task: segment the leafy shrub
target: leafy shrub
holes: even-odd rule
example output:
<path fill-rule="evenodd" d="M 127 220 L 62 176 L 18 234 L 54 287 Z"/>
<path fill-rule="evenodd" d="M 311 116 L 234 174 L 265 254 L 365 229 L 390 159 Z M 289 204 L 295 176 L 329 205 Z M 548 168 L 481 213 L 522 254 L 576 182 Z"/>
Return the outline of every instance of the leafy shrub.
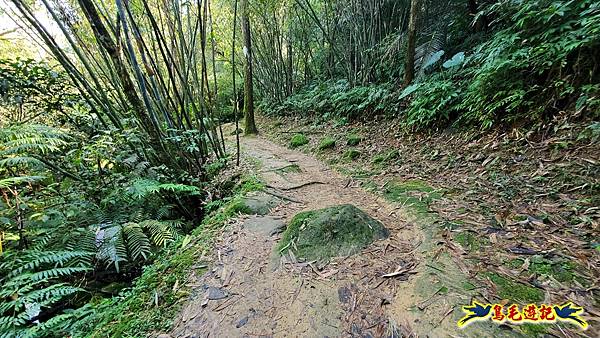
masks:
<path fill-rule="evenodd" d="M 440 79 L 436 78 L 426 82 L 416 84 L 414 96 L 406 112 L 404 120 L 407 127 L 416 129 L 421 128 L 430 127 L 437 123 L 450 121 L 450 113 L 456 103 L 459 96 L 459 90 L 453 81 L 446 79 Z"/>
<path fill-rule="evenodd" d="M 598 80 L 598 72 L 591 66 L 598 62 L 597 57 L 600 50 L 600 8 L 594 0 L 579 1 L 534 1 L 517 4 L 509 1 L 502 1 L 489 8 L 490 15 L 499 15 L 505 27 L 494 34 L 491 39 L 477 46 L 468 61 L 468 67 L 462 75 L 473 80 L 465 84 L 465 94 L 459 108 L 464 111 L 461 120 L 488 128 L 497 120 L 506 118 L 510 120 L 521 119 L 535 120 L 564 108 L 579 98 L 585 86 Z M 597 95 L 598 88 L 594 89 L 595 94 L 590 95 Z M 583 69 L 592 69 L 591 73 Z"/>
<path fill-rule="evenodd" d="M 265 113 L 273 115 L 296 114 L 300 115 L 319 114 L 325 121 L 333 117 L 353 120 L 366 117 L 373 114 L 389 112 L 395 107 L 394 102 L 398 102 L 393 95 L 393 86 L 389 84 L 377 84 L 352 87 L 345 79 L 336 81 L 326 81 L 313 84 L 290 96 L 281 104 L 262 102 L 260 107 Z"/>

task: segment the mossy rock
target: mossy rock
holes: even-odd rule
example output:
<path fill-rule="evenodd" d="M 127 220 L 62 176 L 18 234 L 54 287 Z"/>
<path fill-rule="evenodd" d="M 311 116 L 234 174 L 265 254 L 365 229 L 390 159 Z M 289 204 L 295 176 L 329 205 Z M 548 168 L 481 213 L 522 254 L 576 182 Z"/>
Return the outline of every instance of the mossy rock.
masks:
<path fill-rule="evenodd" d="M 234 215 L 239 213 L 244 214 L 253 215 L 251 214 L 261 215 L 265 215 L 269 213 L 271 209 L 278 205 L 280 201 L 279 199 L 271 195 L 267 194 L 263 192 L 252 192 L 243 197 L 242 197 L 231 203 L 226 211 L 230 215 Z"/>
<path fill-rule="evenodd" d="M 360 135 L 354 134 L 348 134 L 346 137 L 347 141 L 347 145 L 351 146 L 355 146 L 359 144 L 362 140 L 362 138 Z"/>
<path fill-rule="evenodd" d="M 318 146 L 318 150 L 322 150 L 334 148 L 336 143 L 335 139 L 331 137 L 324 137 L 320 142 Z"/>
<path fill-rule="evenodd" d="M 291 138 L 290 143 L 290 147 L 292 148 L 296 148 L 304 145 L 309 143 L 309 139 L 303 134 L 296 134 Z"/>
<path fill-rule="evenodd" d="M 325 260 L 332 257 L 355 254 L 376 240 L 385 238 L 389 236 L 389 232 L 381 223 L 353 205 L 345 204 L 312 211 L 301 212 L 294 217 L 288 226 L 277 249 L 281 254 L 291 250 L 299 258 L 310 260 Z"/>

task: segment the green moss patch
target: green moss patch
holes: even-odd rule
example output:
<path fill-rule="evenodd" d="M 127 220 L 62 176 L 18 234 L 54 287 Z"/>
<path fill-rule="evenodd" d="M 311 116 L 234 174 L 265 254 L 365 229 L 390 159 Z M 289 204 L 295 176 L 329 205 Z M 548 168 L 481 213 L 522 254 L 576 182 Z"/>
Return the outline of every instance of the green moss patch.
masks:
<path fill-rule="evenodd" d="M 577 266 L 573 263 L 564 259 L 551 260 L 539 255 L 534 255 L 529 260 L 529 265 L 527 271 L 529 273 L 535 273 L 539 276 L 551 276 L 559 282 L 566 283 L 573 281 L 574 277 L 574 271 Z M 506 265 L 512 268 L 519 268 L 523 266 L 525 262 L 523 259 L 514 259 L 507 262 Z"/>
<path fill-rule="evenodd" d="M 481 247 L 483 241 L 474 234 L 468 231 L 463 231 L 455 234 L 454 236 L 454 240 L 461 244 L 462 247 L 469 251 L 478 251 Z"/>
<path fill-rule="evenodd" d="M 305 145 L 309 143 L 309 139 L 303 134 L 296 134 L 291 138 L 290 143 L 290 147 L 292 148 L 296 148 Z"/>
<path fill-rule="evenodd" d="M 353 205 L 346 204 L 313 211 L 302 212 L 294 216 L 283 235 L 282 239 L 277 248 L 278 252 L 284 253 L 290 250 L 299 258 L 310 260 L 324 260 L 332 257 L 349 255 L 357 253 L 374 241 L 389 236 L 389 232 L 381 223 Z"/>
<path fill-rule="evenodd" d="M 318 150 L 323 150 L 330 149 L 335 147 L 336 142 L 334 138 L 327 136 L 329 137 L 324 137 L 320 142 L 318 146 Z"/>
<path fill-rule="evenodd" d="M 495 273 L 486 273 L 486 275 L 496 286 L 497 290 L 497 294 L 500 298 L 505 299 L 519 303 L 538 303 L 543 301 L 545 299 L 543 290 L 513 281 L 505 277 Z"/>
<path fill-rule="evenodd" d="M 384 186 L 383 194 L 385 198 L 392 201 L 401 203 L 404 205 L 413 207 L 418 213 L 428 213 L 428 206 L 433 200 L 441 198 L 441 194 L 437 192 L 431 187 L 424 182 L 419 180 L 411 180 L 402 182 L 393 180 L 386 183 Z"/>
<path fill-rule="evenodd" d="M 362 141 L 362 137 L 356 134 L 349 134 L 346 136 L 347 144 L 347 145 L 351 146 L 355 146 L 359 144 Z"/>

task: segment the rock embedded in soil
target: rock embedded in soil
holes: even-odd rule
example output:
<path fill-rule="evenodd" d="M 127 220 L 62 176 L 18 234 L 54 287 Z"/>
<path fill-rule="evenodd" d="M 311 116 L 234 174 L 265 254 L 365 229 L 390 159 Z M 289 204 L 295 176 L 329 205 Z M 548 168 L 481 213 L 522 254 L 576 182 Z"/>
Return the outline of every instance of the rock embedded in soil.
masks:
<path fill-rule="evenodd" d="M 277 197 L 267 194 L 263 192 L 254 192 L 256 193 L 251 193 L 241 199 L 239 208 L 241 213 L 248 214 L 265 215 L 269 213 L 271 209 L 272 209 L 280 203 L 280 201 Z"/>
<path fill-rule="evenodd" d="M 382 223 L 374 219 L 354 205 L 346 204 L 317 210 L 302 212 L 294 216 L 283 235 L 282 239 L 277 248 L 280 253 L 285 254 L 290 249 L 297 258 L 309 260 L 325 260 L 332 257 L 351 255 L 360 251 L 376 240 L 385 238 L 389 236 L 389 232 Z"/>

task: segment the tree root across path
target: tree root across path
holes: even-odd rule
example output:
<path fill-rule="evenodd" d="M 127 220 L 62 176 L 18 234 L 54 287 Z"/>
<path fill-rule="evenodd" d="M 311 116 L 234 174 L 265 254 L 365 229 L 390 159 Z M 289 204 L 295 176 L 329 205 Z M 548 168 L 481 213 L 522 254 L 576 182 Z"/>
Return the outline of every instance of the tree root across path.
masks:
<path fill-rule="evenodd" d="M 269 188 L 271 188 L 286 191 L 298 189 L 311 185 L 318 184 L 327 184 L 319 181 L 310 181 L 312 182 L 308 182 L 304 183 L 289 187 L 277 187 L 267 184 L 266 186 Z"/>
<path fill-rule="evenodd" d="M 175 321 L 171 336 L 180 337 L 236 337 L 259 336 L 290 337 L 395 337 L 427 334 L 433 337 L 465 334 L 456 328 L 456 319 L 461 317 L 460 305 L 467 304 L 471 296 L 459 292 L 451 286 L 459 283 L 460 271 L 447 255 L 433 254 L 437 249 L 430 233 L 420 228 L 433 226 L 428 220 L 417 220 L 405 208 L 346 183 L 348 179 L 333 172 L 314 158 L 276 145 L 262 138 L 244 137 L 242 141 L 246 156 L 261 164 L 260 172 L 267 188 L 265 192 L 283 201 L 266 216 L 240 216 L 218 240 L 211 270 L 201 276 L 191 275 L 187 283 L 195 286 L 189 300 Z M 384 224 L 390 232 L 389 238 L 375 242 L 357 254 L 351 256 L 334 258 L 327 262 L 302 262 L 292 255 L 281 257 L 274 249 L 279 240 L 280 230 L 293 216 L 302 211 L 319 209 L 340 204 L 352 204 Z M 506 336 L 487 326 L 484 331 L 475 329 L 465 336 Z M 272 169 L 281 168 L 291 162 L 297 164 L 301 171 L 282 173 Z M 430 269 L 426 265 L 435 265 L 440 272 Z"/>

